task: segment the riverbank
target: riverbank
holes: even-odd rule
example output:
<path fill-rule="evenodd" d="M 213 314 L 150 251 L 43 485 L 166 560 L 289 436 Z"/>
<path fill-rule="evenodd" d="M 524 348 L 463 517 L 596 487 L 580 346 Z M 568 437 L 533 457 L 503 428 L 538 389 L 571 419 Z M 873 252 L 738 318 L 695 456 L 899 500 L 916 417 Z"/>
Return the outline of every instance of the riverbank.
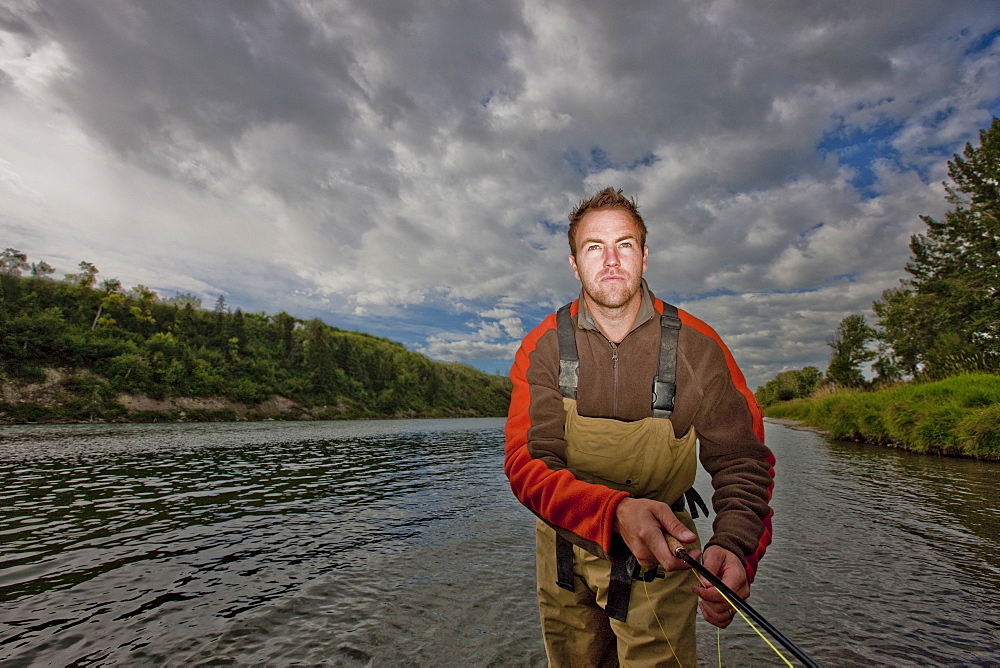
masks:
<path fill-rule="evenodd" d="M 223 396 L 197 397 L 154 397 L 139 393 L 110 393 L 104 380 L 90 373 L 48 368 L 43 370 L 44 380 L 35 383 L 0 380 L 0 425 L 4 424 L 199 422 L 288 420 L 293 421 L 362 419 L 500 417 L 467 407 L 438 407 L 420 411 L 406 409 L 391 413 L 381 413 L 341 402 L 334 404 L 312 405 L 275 394 L 260 402 L 242 402 Z"/>
<path fill-rule="evenodd" d="M 968 374 L 930 383 L 910 383 L 875 392 L 844 391 L 824 396 L 790 401 L 766 407 L 763 413 L 770 418 L 795 420 L 824 431 L 832 438 L 901 448 L 925 454 L 954 455 L 1000 461 L 1000 376 L 985 374 Z"/>

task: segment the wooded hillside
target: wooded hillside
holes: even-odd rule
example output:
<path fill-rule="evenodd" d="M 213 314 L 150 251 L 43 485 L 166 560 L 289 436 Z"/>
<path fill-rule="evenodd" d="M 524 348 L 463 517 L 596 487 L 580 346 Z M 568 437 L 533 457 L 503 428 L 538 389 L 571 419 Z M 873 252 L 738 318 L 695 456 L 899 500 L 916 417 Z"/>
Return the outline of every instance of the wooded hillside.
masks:
<path fill-rule="evenodd" d="M 96 285 L 96 267 L 83 261 L 80 272 L 55 281 L 47 263 L 29 264 L 23 253 L 6 248 L 0 260 L 0 421 L 67 420 L 233 419 L 248 418 L 316 419 L 419 416 L 502 416 L 507 412 L 510 380 L 463 365 L 434 362 L 390 340 L 330 326 L 317 319 L 304 322 L 284 312 L 277 314 L 230 312 L 221 297 L 214 310 L 203 309 L 199 300 L 189 294 L 165 300 L 141 285 L 126 292 L 115 278 Z"/>

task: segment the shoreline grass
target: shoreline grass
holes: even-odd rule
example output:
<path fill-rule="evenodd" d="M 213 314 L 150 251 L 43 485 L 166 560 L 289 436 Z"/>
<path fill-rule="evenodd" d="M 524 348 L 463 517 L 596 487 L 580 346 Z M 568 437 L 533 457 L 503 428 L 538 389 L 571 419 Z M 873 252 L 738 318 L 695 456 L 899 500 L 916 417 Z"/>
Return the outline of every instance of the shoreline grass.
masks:
<path fill-rule="evenodd" d="M 836 439 L 897 447 L 925 454 L 953 455 L 1000 461 L 1000 376 L 988 374 L 966 374 L 935 382 L 903 384 L 876 392 L 840 391 L 827 395 L 789 401 L 765 407 L 764 413 L 767 417 L 800 421 L 824 431 Z"/>

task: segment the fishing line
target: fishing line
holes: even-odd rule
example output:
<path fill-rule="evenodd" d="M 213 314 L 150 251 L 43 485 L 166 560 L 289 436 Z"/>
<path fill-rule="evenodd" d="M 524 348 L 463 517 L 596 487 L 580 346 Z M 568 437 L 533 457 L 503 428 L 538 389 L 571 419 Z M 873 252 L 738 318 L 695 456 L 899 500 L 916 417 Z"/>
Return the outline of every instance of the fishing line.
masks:
<path fill-rule="evenodd" d="M 785 663 L 790 668 L 795 667 L 783 653 L 765 636 L 751 619 L 755 620 L 809 668 L 820 668 L 818 664 L 776 629 L 742 598 L 699 562 L 693 559 L 679 543 L 668 536 L 668 542 L 674 550 L 675 555 L 690 565 L 695 572 L 691 574 L 703 576 L 709 585 L 714 587 L 729 605 Z M 643 587 L 654 618 L 676 662 L 683 667 L 657 615 L 646 584 L 647 580 L 643 579 Z M 719 666 L 722 667 L 721 646 L 721 629 L 717 630 L 717 645 Z"/>
<path fill-rule="evenodd" d="M 794 668 L 793 664 L 789 661 L 753 623 L 722 591 L 717 589 L 722 596 L 727 602 L 765 642 L 790 668 Z M 721 664 L 721 646 L 720 648 L 720 666 Z M 721 637 L 721 628 L 719 630 Z"/>
<path fill-rule="evenodd" d="M 677 656 L 671 643 L 670 642 L 665 630 L 656 613 L 655 607 L 652 602 L 651 598 L 649 594 L 647 584 L 645 580 L 643 580 L 643 585 L 647 600 L 654 618 L 662 633 L 675 660 L 680 667 L 680 668 L 684 668 L 682 663 Z M 721 654 L 720 656 L 720 663 L 721 661 Z"/>
<path fill-rule="evenodd" d="M 760 631 L 726 595 L 720 591 L 719 592 L 727 602 L 768 645 L 790 668 L 794 668 L 793 664 L 775 647 L 767 637 L 763 635 Z M 643 587 L 653 615 L 655 620 L 661 631 L 675 660 L 681 668 L 684 668 L 671 644 L 664 628 L 657 615 L 648 591 L 647 585 L 645 580 L 643 580 Z M 717 628 L 717 646 L 718 666 L 722 668 L 721 641 L 721 628 Z"/>
<path fill-rule="evenodd" d="M 668 536 L 668 543 L 673 550 L 675 555 L 687 563 L 701 576 L 717 590 L 729 604 L 767 643 L 788 665 L 792 665 L 757 628 L 750 620 L 748 616 L 752 618 L 796 657 L 802 661 L 808 668 L 820 668 L 817 663 L 773 626 L 758 612 L 702 564 L 691 557 L 678 541 Z"/>
<path fill-rule="evenodd" d="M 642 580 L 647 600 L 650 605 L 650 609 L 675 660 L 681 668 L 685 668 L 677 656 L 664 628 L 658 617 L 647 588 L 647 580 Z M 721 639 L 721 629 L 717 628 L 717 647 L 718 667 L 722 668 Z"/>
<path fill-rule="evenodd" d="M 675 660 L 681 668 L 683 668 L 683 665 L 677 656 L 664 628 L 657 615 L 649 593 L 647 583 L 643 580 L 643 585 L 647 600 L 654 618 Z M 757 628 L 721 591 L 720 593 L 735 611 L 740 613 L 741 616 L 747 623 L 789 667 L 795 668 L 788 660 Z M 717 648 L 718 664 L 720 668 L 722 667 L 721 645 L 721 629 L 717 627 Z"/>

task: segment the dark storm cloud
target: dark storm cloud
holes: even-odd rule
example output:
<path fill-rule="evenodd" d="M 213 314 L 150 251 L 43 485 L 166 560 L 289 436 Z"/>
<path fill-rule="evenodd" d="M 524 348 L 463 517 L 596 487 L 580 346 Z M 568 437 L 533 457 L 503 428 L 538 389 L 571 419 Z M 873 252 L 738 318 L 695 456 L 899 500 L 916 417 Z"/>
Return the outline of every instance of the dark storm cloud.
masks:
<path fill-rule="evenodd" d="M 67 262 L 88 259 L 149 285 L 254 296 L 254 307 L 384 322 L 419 312 L 400 331 L 434 332 L 406 342 L 446 360 L 508 360 L 518 335 L 548 308 L 572 297 L 578 289 L 566 262 L 565 216 L 580 198 L 607 184 L 636 195 L 650 226 L 652 286 L 716 325 L 761 382 L 783 368 L 825 363 L 825 341 L 842 316 L 862 311 L 901 275 L 919 213 L 936 215 L 945 208 L 940 183 L 948 156 L 990 121 L 1000 90 L 996 36 L 1000 7 L 996 2 L 568 2 L 259 2 L 86 2 L 25 0 L 0 7 L 0 191 L 5 231 Z"/>

